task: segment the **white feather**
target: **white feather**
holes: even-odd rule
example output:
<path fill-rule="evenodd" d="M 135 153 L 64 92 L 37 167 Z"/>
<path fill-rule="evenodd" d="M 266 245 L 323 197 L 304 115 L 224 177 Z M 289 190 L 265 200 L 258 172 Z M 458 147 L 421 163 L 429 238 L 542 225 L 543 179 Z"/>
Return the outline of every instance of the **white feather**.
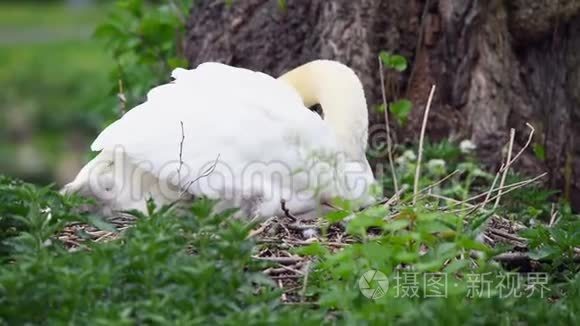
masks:
<path fill-rule="evenodd" d="M 97 197 L 112 210 L 133 208 L 144 209 L 147 195 L 162 204 L 176 200 L 185 193 L 195 196 L 205 196 L 221 200 L 221 207 L 243 207 L 243 213 L 266 217 L 281 213 L 280 200 L 285 198 L 288 208 L 297 214 L 315 209 L 320 202 L 335 197 L 369 200 L 368 188 L 374 180 L 366 159 L 354 161 L 346 155 L 332 126 L 304 106 L 302 97 L 290 85 L 265 74 L 216 63 L 205 63 L 192 70 L 178 69 L 173 72 L 173 82 L 154 88 L 148 94 L 146 102 L 134 108 L 104 130 L 92 144 L 91 150 L 101 152 L 66 189 L 77 191 L 91 183 L 89 192 Z M 114 187 L 103 187 L 99 185 L 108 174 Z M 356 189 L 348 189 L 356 184 Z"/>

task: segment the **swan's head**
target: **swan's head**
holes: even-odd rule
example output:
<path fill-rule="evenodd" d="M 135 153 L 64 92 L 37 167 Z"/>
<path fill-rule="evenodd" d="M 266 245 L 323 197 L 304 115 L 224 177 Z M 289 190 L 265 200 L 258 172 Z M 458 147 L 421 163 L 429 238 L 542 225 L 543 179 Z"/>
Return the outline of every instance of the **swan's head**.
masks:
<path fill-rule="evenodd" d="M 316 104 L 320 104 L 324 115 L 324 119 L 328 122 L 334 131 L 346 155 L 352 160 L 366 161 L 365 154 L 367 145 L 368 129 L 368 112 L 366 100 L 361 82 L 352 69 L 336 61 L 324 60 L 316 60 L 303 65 L 290 71 L 278 78 L 287 83 L 295 89 L 301 97 L 305 106 L 309 107 Z"/>
<path fill-rule="evenodd" d="M 359 201 L 362 206 L 367 206 L 375 201 L 374 195 L 369 192 L 376 183 L 370 166 L 366 157 L 366 153 L 368 133 L 368 109 L 362 83 L 353 70 L 339 62 L 327 60 L 316 60 L 294 69 L 278 78 L 285 82 L 295 89 L 302 99 L 304 105 L 308 107 L 319 103 L 323 112 L 324 119 L 335 133 L 339 145 L 345 155 L 346 163 L 344 172 L 345 178 L 344 189 L 341 193 L 341 197 L 353 200 Z"/>

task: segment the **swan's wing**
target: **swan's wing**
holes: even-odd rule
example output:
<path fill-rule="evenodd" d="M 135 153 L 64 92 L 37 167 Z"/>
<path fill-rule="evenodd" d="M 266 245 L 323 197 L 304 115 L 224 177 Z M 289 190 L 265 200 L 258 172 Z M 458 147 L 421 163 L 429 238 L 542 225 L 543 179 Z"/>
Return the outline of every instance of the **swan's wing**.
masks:
<path fill-rule="evenodd" d="M 336 150 L 336 143 L 331 130 L 319 116 L 304 107 L 298 94 L 284 83 L 264 74 L 214 63 L 206 63 L 193 70 L 178 70 L 174 73 L 175 81 L 155 88 L 149 92 L 147 101 L 131 110 L 124 116 L 105 129 L 92 144 L 92 150 L 112 151 L 116 148 L 121 148 L 130 161 L 163 180 L 168 180 L 194 193 L 201 191 L 205 193 L 213 191 L 219 196 L 224 191 L 241 188 L 250 190 L 256 188 L 252 174 L 256 172 L 268 178 L 277 173 L 286 176 L 311 168 L 307 165 L 312 155 L 325 155 Z M 206 181 L 199 180 L 190 190 L 191 183 L 212 168 L 213 173 Z M 261 182 L 258 188 L 268 187 L 273 181 Z M 302 183 L 290 187 L 306 187 Z"/>
<path fill-rule="evenodd" d="M 97 151 L 113 146 L 143 139 L 139 132 L 150 132 L 142 127 L 152 123 L 159 126 L 162 121 L 168 122 L 177 120 L 190 123 L 196 120 L 211 120 L 220 117 L 222 122 L 234 122 L 239 115 L 261 115 L 276 122 L 286 122 L 287 127 L 294 127 L 296 122 L 300 122 L 306 131 L 308 127 L 320 127 L 312 130 L 328 129 L 320 119 L 313 119 L 315 114 L 305 109 L 299 96 L 291 87 L 265 74 L 216 63 L 205 63 L 193 70 L 177 69 L 172 74 L 175 81 L 152 89 L 148 94 L 147 101 L 131 110 L 123 117 L 112 124 L 102 132 L 92 144 L 91 149 Z"/>

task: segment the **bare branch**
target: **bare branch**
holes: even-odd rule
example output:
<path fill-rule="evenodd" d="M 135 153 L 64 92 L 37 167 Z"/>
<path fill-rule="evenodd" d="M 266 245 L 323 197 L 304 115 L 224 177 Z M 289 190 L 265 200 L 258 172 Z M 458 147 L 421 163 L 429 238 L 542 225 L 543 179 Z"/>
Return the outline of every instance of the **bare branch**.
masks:
<path fill-rule="evenodd" d="M 390 129 L 389 112 L 386 97 L 385 85 L 384 78 L 384 72 L 382 60 L 381 60 L 380 56 L 378 57 L 380 74 L 382 97 L 384 109 L 385 122 L 387 137 L 387 154 L 393 182 L 394 189 L 395 193 L 399 192 L 398 186 L 398 182 L 396 173 L 393 161 L 392 148 L 392 142 Z"/>
<path fill-rule="evenodd" d="M 455 204 L 449 207 L 454 207 L 456 206 L 465 204 L 481 197 L 486 196 L 491 192 L 487 191 L 471 197 L 467 199 L 461 201 L 459 200 L 455 200 Z M 531 180 L 527 179 L 529 180 L 525 180 L 501 187 L 494 189 L 493 191 L 508 189 L 515 187 L 524 186 L 530 183 Z M 534 180 L 535 180 L 542 177 L 546 175 L 548 173 L 544 173 L 539 176 L 533 179 Z M 490 200 L 488 196 L 488 202 L 494 199 L 495 199 L 495 197 L 491 199 Z"/>
<path fill-rule="evenodd" d="M 117 95 L 119 100 L 120 108 L 120 116 L 122 117 L 126 112 L 126 104 L 127 100 L 125 95 L 123 81 L 122 79 L 119 79 L 118 82 L 119 93 Z"/>
<path fill-rule="evenodd" d="M 551 214 L 550 213 L 551 219 L 550 217 L 549 227 L 552 227 L 557 221 L 556 217 L 557 217 L 559 212 L 555 209 L 555 205 L 556 204 L 552 203 Z"/>
<path fill-rule="evenodd" d="M 190 190 L 189 189 L 193 183 L 197 182 L 197 181 L 210 175 L 213 173 L 219 161 L 220 155 L 219 153 L 211 166 L 207 169 L 200 175 L 193 180 L 190 181 L 187 185 L 180 193 L 179 197 L 183 197 L 181 196 Z"/>
<path fill-rule="evenodd" d="M 533 261 L 536 259 L 532 259 L 529 255 L 529 253 L 523 252 L 510 252 L 508 253 L 503 253 L 493 257 L 494 260 L 505 263 L 519 263 Z M 580 262 L 580 255 L 576 255 L 572 257 L 575 262 Z M 538 261 L 549 261 L 549 259 L 541 259 Z"/>
<path fill-rule="evenodd" d="M 282 302 L 287 302 L 288 298 L 287 297 L 286 291 L 285 293 L 284 288 L 283 281 L 280 279 L 278 279 L 278 283 L 277 281 L 278 286 L 282 291 L 281 298 Z"/>
<path fill-rule="evenodd" d="M 510 129 L 510 139 L 508 147 L 508 151 L 507 156 L 506 163 L 501 179 L 500 183 L 497 197 L 494 205 L 493 207 L 494 211 L 498 206 L 501 198 L 502 192 L 501 188 L 504 186 L 505 182 L 509 169 L 510 165 L 514 162 L 511 159 L 515 137 L 515 129 L 511 128 L 513 129 Z"/>
<path fill-rule="evenodd" d="M 526 143 L 513 159 L 511 160 L 510 165 L 514 163 L 523 153 L 529 146 L 533 138 L 533 137 L 535 130 L 533 126 L 531 124 L 527 123 L 526 124 L 526 125 L 529 129 L 530 127 L 530 133 L 528 137 L 528 139 Z M 506 165 L 505 167 L 504 165 L 504 169 L 507 169 Z M 502 172 L 504 171 L 502 170 L 501 170 Z"/>
<path fill-rule="evenodd" d="M 216 167 L 218 162 L 219 162 L 220 154 L 218 153 L 217 157 L 211 166 L 207 168 L 204 172 L 193 180 L 187 183 L 187 185 L 181 188 L 178 197 L 179 198 L 176 202 L 182 199 L 183 195 L 188 192 L 192 184 L 196 182 L 205 177 L 209 176 L 214 171 Z M 183 159 L 183 150 L 185 138 L 184 125 L 183 121 L 180 121 L 181 134 L 181 138 L 179 148 L 179 165 L 177 169 L 177 185 L 181 184 L 182 178 L 182 169 L 184 164 Z"/>
<path fill-rule="evenodd" d="M 264 261 L 273 262 L 285 265 L 290 265 L 298 263 L 303 261 L 306 259 L 303 257 L 266 257 L 252 256 L 253 259 Z"/>
<path fill-rule="evenodd" d="M 497 190 L 502 189 L 508 189 L 501 195 L 504 195 L 508 193 L 528 185 L 537 181 L 547 175 L 547 173 L 543 173 L 531 179 L 526 180 L 496 189 Z M 429 194 L 430 198 L 431 197 L 447 200 L 451 200 L 455 203 L 448 208 L 450 208 L 459 205 L 465 205 L 472 209 L 475 205 L 469 203 L 471 200 L 482 197 L 488 193 L 483 193 L 476 196 L 474 196 L 466 200 L 461 201 L 447 197 L 435 195 L 436 194 Z M 489 199 L 491 201 L 497 199 L 497 195 Z"/>
<path fill-rule="evenodd" d="M 387 208 L 395 203 L 399 200 L 401 195 L 408 189 L 408 185 L 404 184 L 399 190 L 399 191 L 392 195 L 389 199 L 384 201 L 384 207 Z"/>
<path fill-rule="evenodd" d="M 181 180 L 181 172 L 183 164 L 183 158 L 182 160 L 183 152 L 183 147 L 185 138 L 184 127 L 183 121 L 180 121 L 181 131 L 181 139 L 179 149 L 179 164 L 177 172 L 178 176 L 178 184 Z"/>
<path fill-rule="evenodd" d="M 446 176 L 440 179 L 434 183 L 428 186 L 421 189 L 417 194 L 418 195 L 427 191 L 440 184 L 444 182 L 458 173 L 460 172 L 457 169 L 455 170 Z"/>
<path fill-rule="evenodd" d="M 492 193 L 493 193 L 495 186 L 500 175 L 504 167 L 503 163 L 495 177 L 489 190 L 487 193 L 486 197 L 483 202 L 481 208 L 484 209 L 487 204 L 488 203 Z"/>
<path fill-rule="evenodd" d="M 425 109 L 421 132 L 420 136 L 418 153 L 417 158 L 417 164 L 415 173 L 413 205 L 416 205 L 416 203 L 418 192 L 421 164 L 423 148 L 427 122 L 428 120 L 428 116 L 432 102 L 433 97 L 436 89 L 436 85 L 433 85 L 430 92 L 427 104 Z"/>
<path fill-rule="evenodd" d="M 294 221 L 294 222 L 298 220 L 294 215 L 293 216 L 287 207 L 286 208 L 286 203 L 285 199 L 281 199 L 280 201 L 281 207 L 286 217 L 287 217 Z"/>

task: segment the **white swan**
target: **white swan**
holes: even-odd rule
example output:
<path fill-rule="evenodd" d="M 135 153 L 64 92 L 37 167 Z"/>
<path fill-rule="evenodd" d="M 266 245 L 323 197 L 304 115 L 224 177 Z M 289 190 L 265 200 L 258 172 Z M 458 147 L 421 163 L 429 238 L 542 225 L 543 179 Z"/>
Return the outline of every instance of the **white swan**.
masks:
<path fill-rule="evenodd" d="M 134 108 L 105 129 L 92 144 L 91 150 L 101 152 L 82 169 L 74 180 L 63 189 L 64 193 L 76 192 L 96 198 L 106 215 L 118 210 L 145 209 L 147 199 L 152 198 L 159 204 L 167 204 L 186 196 L 205 196 L 219 200 L 219 208 L 241 207 L 239 215 L 265 218 L 283 213 L 280 204 L 282 199 L 286 201 L 286 207 L 295 214 L 309 213 L 336 196 L 366 204 L 373 202 L 370 189 L 375 180 L 365 155 L 367 143 L 368 116 L 366 102 L 361 82 L 350 68 L 333 61 L 317 60 L 296 68 L 277 79 L 262 73 L 215 63 L 205 63 L 192 70 L 176 69 L 172 75 L 175 81 L 150 90 L 146 102 Z M 325 120 L 306 108 L 317 103 L 321 105 Z"/>

